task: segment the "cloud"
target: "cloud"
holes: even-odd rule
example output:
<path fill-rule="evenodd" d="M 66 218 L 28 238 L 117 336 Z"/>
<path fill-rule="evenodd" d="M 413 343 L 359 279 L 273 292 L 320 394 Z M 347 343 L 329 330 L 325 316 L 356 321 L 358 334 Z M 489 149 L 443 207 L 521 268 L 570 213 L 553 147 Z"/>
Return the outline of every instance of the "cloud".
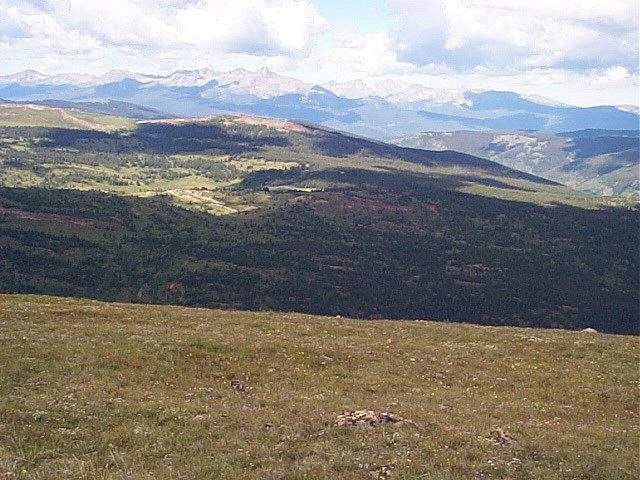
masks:
<path fill-rule="evenodd" d="M 333 48 L 326 54 L 326 61 L 333 65 L 338 65 L 348 71 L 366 74 L 373 72 L 380 73 L 391 67 L 397 68 L 395 54 L 390 48 L 388 34 L 384 32 L 363 33 L 355 32 L 345 29 L 333 32 L 332 39 Z"/>
<path fill-rule="evenodd" d="M 629 80 L 630 74 L 627 68 L 622 66 L 617 66 L 607 69 L 606 71 L 589 75 L 589 79 L 591 84 L 596 86 L 623 85 Z"/>
<path fill-rule="evenodd" d="M 219 0 L 201 2 L 176 12 L 177 38 L 184 42 L 209 48 L 226 53 L 246 53 L 267 56 L 287 55 L 296 56 L 307 56 L 311 50 L 314 37 L 327 29 L 328 25 L 311 4 L 306 1 L 285 0 L 275 4 L 254 0 Z"/>
<path fill-rule="evenodd" d="M 7 22 L 0 20 L 0 39 L 7 37 L 15 41 L 30 36 L 42 44 L 48 43 L 61 32 L 67 32 L 68 36 L 87 39 L 89 44 L 98 44 L 105 48 L 123 48 L 136 52 L 197 49 L 202 52 L 224 54 L 239 53 L 262 56 L 306 56 L 311 51 L 315 36 L 325 31 L 329 26 L 308 0 L 139 0 L 23 0 L 12 10 L 13 18 Z M 16 29 L 14 25 L 28 25 L 30 29 Z"/>
<path fill-rule="evenodd" d="M 18 8 L 14 6 L 10 7 L 4 6 L 0 2 L 0 41 L 6 43 L 13 43 L 18 40 L 31 37 L 31 33 L 29 27 L 25 22 Z"/>
<path fill-rule="evenodd" d="M 422 0 L 388 0 L 389 7 L 402 23 L 402 27 L 390 33 L 391 47 L 396 53 L 398 60 L 421 66 L 446 66 L 453 71 L 505 71 L 532 68 L 562 68 L 585 70 L 621 65 L 637 72 L 638 52 L 638 4 L 636 0 L 611 0 L 607 2 L 584 0 L 580 2 L 505 0 L 438 0 L 426 2 Z"/>

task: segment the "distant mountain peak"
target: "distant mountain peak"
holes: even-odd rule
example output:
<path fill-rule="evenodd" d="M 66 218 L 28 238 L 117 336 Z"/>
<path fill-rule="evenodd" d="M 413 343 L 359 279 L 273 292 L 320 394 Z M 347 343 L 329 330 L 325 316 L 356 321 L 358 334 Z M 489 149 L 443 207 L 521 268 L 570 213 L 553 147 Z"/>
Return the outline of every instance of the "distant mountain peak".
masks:
<path fill-rule="evenodd" d="M 102 84 L 114 83 L 120 81 L 132 79 L 137 80 L 143 83 L 154 80 L 146 76 L 141 74 L 137 74 L 131 71 L 116 69 L 118 70 L 111 70 L 97 78 L 95 83 L 99 85 Z"/>
<path fill-rule="evenodd" d="M 572 107 L 569 104 L 553 100 L 541 95 L 535 94 L 528 95 L 519 95 L 524 99 L 543 105 L 558 107 Z"/>
<path fill-rule="evenodd" d="M 0 83 L 24 83 L 28 84 L 33 83 L 46 78 L 46 75 L 32 69 L 28 69 L 17 73 L 13 75 L 9 75 L 5 77 L 0 77 L 1 79 L 5 79 L 7 80 Z"/>
<path fill-rule="evenodd" d="M 19 76 L 22 76 L 27 80 L 44 77 L 45 76 L 41 73 L 37 71 L 32 69 L 28 69 L 20 73 Z"/>
<path fill-rule="evenodd" d="M 361 79 L 357 79 L 341 83 L 333 81 L 322 84 L 323 86 L 335 94 L 346 98 L 353 99 L 369 97 L 380 97 L 392 103 L 400 103 L 425 101 L 431 104 L 440 104 L 450 102 L 459 102 L 464 92 L 452 89 L 450 90 L 438 89 L 418 84 L 411 84 L 393 79 L 386 79 L 371 84 L 366 82 Z"/>

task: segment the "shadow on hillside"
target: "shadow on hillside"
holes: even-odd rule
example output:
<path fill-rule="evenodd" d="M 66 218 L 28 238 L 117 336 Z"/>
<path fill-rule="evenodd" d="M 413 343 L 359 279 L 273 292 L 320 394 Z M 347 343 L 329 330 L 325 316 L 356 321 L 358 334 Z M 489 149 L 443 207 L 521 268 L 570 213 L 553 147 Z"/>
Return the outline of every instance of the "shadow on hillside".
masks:
<path fill-rule="evenodd" d="M 558 183 L 506 167 L 486 159 L 453 151 L 432 151 L 402 147 L 377 142 L 361 138 L 347 136 L 334 132 L 324 132 L 321 138 L 315 141 L 313 145 L 314 150 L 323 155 L 339 158 L 344 158 L 356 155 L 387 158 L 398 160 L 430 167 L 458 167 L 484 170 L 489 173 L 511 178 L 523 179 L 536 183 L 546 185 L 558 185 Z"/>
<path fill-rule="evenodd" d="M 373 188 L 364 195 L 354 192 L 315 194 L 319 203 L 335 198 L 334 205 L 351 213 L 309 208 L 305 202 L 286 203 L 272 209 L 224 218 L 178 208 L 164 198 L 139 198 L 70 190 L 0 188 L 0 204 L 6 211 L 53 214 L 22 219 L 0 212 L 3 241 L 12 247 L 1 249 L 0 288 L 4 292 L 38 293 L 96 298 L 101 300 L 168 303 L 196 306 L 337 315 L 365 318 L 424 318 L 487 324 L 581 329 L 589 326 L 603 332 L 638 334 L 638 258 L 627 253 L 637 246 L 638 213 L 620 209 L 592 210 L 560 205 L 554 208 L 426 187 L 411 173 L 401 175 L 403 181 L 418 188 L 395 195 L 385 196 L 386 191 Z M 312 173 L 380 184 L 390 173 L 354 171 Z M 84 226 L 68 223 L 72 219 L 92 219 Z M 433 208 L 393 209 L 396 204 Z"/>
<path fill-rule="evenodd" d="M 571 138 L 573 146 L 568 146 L 562 149 L 568 154 L 573 152 L 576 160 L 580 160 L 589 158 L 600 155 L 620 153 L 626 150 L 634 153 L 637 160 L 639 140 L 637 135 L 610 135 L 602 134 L 594 137 L 581 137 Z"/>
<path fill-rule="evenodd" d="M 39 147 L 48 148 L 71 148 L 83 151 L 98 151 L 114 153 L 144 153 L 163 154 L 194 153 L 215 150 L 230 154 L 235 154 L 258 151 L 261 147 L 270 146 L 288 147 L 289 143 L 287 138 L 280 136 L 253 136 L 238 134 L 230 134 L 224 129 L 216 125 L 190 124 L 179 125 L 165 124 L 142 124 L 132 132 L 124 132 L 108 133 L 91 131 L 53 128 L 47 129 L 42 128 L 30 129 L 32 142 Z"/>
<path fill-rule="evenodd" d="M 395 193 L 417 192 L 423 193 L 438 191 L 454 191 L 469 184 L 477 184 L 488 187 L 528 192 L 532 190 L 511 185 L 492 178 L 469 175 L 430 175 L 393 169 L 388 167 L 375 167 L 385 171 L 377 171 L 362 169 L 334 169 L 311 171 L 301 169 L 281 170 L 268 170 L 251 173 L 244 178 L 240 184 L 240 188 L 260 189 L 289 184 L 311 184 L 315 182 L 342 185 L 351 185 L 353 189 L 382 189 Z"/>

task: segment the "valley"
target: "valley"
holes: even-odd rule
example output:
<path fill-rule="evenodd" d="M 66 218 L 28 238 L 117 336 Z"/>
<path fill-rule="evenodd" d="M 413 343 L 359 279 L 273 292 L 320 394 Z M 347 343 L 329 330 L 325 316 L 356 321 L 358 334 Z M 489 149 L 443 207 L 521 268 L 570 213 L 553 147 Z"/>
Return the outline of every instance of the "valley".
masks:
<path fill-rule="evenodd" d="M 486 158 L 504 165 L 558 182 L 589 194 L 638 198 L 640 194 L 640 159 L 638 130 L 621 131 L 609 130 L 582 130 L 584 131 L 562 133 L 526 131 L 514 132 L 477 131 L 433 132 L 418 133 L 393 142 L 398 145 L 431 150 L 452 150 Z"/>
<path fill-rule="evenodd" d="M 133 302 L 168 303 L 231 309 L 287 311 L 366 318 L 429 319 L 457 322 L 579 329 L 589 327 L 608 332 L 638 333 L 638 259 L 635 255 L 639 213 L 632 199 L 586 196 L 557 184 L 476 157 L 452 152 L 431 152 L 388 145 L 307 124 L 289 123 L 244 116 L 220 116 L 197 120 L 171 120 L 133 124 L 112 132 L 39 126 L 0 128 L 2 163 L 0 197 L 0 288 L 7 293 L 36 293 Z"/>

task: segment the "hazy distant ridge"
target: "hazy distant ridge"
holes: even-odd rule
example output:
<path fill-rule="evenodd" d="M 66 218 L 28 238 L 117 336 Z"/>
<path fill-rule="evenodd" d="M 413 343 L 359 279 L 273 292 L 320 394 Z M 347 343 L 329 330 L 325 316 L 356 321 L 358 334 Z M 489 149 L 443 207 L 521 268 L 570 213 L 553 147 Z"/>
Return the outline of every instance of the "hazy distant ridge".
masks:
<path fill-rule="evenodd" d="M 0 98 L 25 101 L 59 100 L 79 102 L 103 102 L 111 100 L 139 105 L 174 116 L 199 116 L 225 112 L 231 112 L 308 121 L 353 133 L 383 140 L 389 140 L 423 131 L 481 130 L 546 130 L 558 132 L 595 128 L 602 129 L 637 130 L 639 118 L 635 106 L 602 106 L 583 108 L 563 104 L 535 96 L 524 96 L 511 92 L 443 90 L 391 80 L 370 84 L 360 81 L 314 85 L 263 68 L 252 72 L 242 69 L 225 72 L 209 69 L 177 71 L 169 75 L 148 75 L 117 69 L 100 76 L 73 74 L 47 75 L 31 70 L 0 77 Z"/>
<path fill-rule="evenodd" d="M 591 194 L 615 196 L 640 197 L 639 135 L 637 130 L 603 130 L 591 129 L 564 133 L 522 131 L 500 132 L 455 131 L 451 132 L 422 132 L 394 141 L 397 145 L 432 150 L 453 150 L 485 158 L 513 168 L 552 180 Z"/>

